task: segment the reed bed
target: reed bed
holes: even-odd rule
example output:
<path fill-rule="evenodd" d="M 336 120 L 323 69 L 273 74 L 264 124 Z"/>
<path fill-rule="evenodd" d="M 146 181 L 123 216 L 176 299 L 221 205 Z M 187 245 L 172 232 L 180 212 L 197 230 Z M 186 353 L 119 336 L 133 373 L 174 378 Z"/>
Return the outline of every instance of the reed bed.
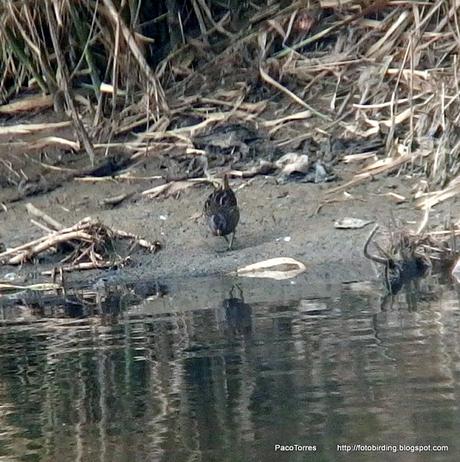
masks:
<path fill-rule="evenodd" d="M 0 8 L 0 114 L 14 115 L 48 107 L 63 108 L 72 121 L 76 137 L 70 146 L 94 159 L 95 145 L 107 151 L 121 139 L 134 158 L 161 154 L 176 149 L 191 157 L 201 154 L 192 141 L 194 136 L 226 121 L 250 123 L 264 129 L 277 146 L 293 150 L 308 138 L 321 139 L 328 138 L 382 140 L 384 148 L 370 155 L 355 159 L 358 163 L 356 175 L 349 182 L 329 189 L 328 195 L 334 196 L 376 176 L 389 173 L 419 175 L 421 185 L 413 192 L 417 207 L 427 209 L 460 194 L 460 86 L 459 82 L 460 4 L 455 0 L 401 2 L 397 1 L 356 2 L 343 0 L 226 2 L 214 0 L 121 1 L 105 0 L 58 1 L 44 0 L 5 0 Z"/>

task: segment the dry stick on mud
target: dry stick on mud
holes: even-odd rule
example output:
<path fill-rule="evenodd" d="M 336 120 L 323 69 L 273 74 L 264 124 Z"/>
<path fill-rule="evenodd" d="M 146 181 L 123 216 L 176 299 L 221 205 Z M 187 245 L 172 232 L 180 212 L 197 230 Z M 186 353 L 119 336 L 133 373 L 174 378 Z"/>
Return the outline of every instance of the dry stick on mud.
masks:
<path fill-rule="evenodd" d="M 62 267 L 61 270 L 64 272 L 68 272 L 84 270 L 97 269 L 103 269 L 112 268 L 114 265 L 114 263 L 110 261 L 106 261 L 96 262 L 91 261 L 89 262 L 85 262 L 67 265 Z M 53 276 L 55 273 L 55 269 L 51 270 L 46 270 L 39 273 L 44 276 Z M 119 262 L 117 264 L 123 263 L 128 259 L 123 259 Z"/>
<path fill-rule="evenodd" d="M 151 252 L 155 252 L 161 249 L 161 245 L 159 241 L 150 242 L 135 235 L 122 230 L 112 229 L 113 234 L 117 237 L 121 239 L 132 239 L 135 243 Z"/>
<path fill-rule="evenodd" d="M 56 31 L 57 31 L 57 25 L 54 17 L 50 10 L 50 0 L 46 0 L 45 3 L 47 17 L 49 25 L 49 29 L 56 56 L 56 60 L 58 65 L 57 76 L 62 90 L 71 113 L 75 128 L 84 147 L 90 159 L 92 165 L 94 165 L 95 155 L 92 144 L 81 120 L 78 114 L 69 89 L 69 74 L 66 62 L 59 44 Z"/>
<path fill-rule="evenodd" d="M 26 208 L 29 213 L 30 214 L 36 217 L 41 219 L 55 231 L 61 230 L 61 229 L 65 227 L 60 223 L 30 203 L 28 203 L 27 205 L 26 203 Z"/>
<path fill-rule="evenodd" d="M 110 206 L 114 207 L 121 204 L 122 202 L 136 194 L 135 190 L 130 192 L 124 193 L 118 195 L 105 198 L 100 201 L 100 205 L 105 206 Z"/>

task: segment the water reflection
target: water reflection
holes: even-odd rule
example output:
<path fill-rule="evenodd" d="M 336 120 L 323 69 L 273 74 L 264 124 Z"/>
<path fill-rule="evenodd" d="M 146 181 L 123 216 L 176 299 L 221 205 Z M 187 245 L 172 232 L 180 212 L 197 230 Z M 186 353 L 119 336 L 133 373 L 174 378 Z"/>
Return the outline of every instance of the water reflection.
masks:
<path fill-rule="evenodd" d="M 249 304 L 245 303 L 242 288 L 238 285 L 233 285 L 229 293 L 229 297 L 224 299 L 222 304 L 224 317 L 221 322 L 222 329 L 232 335 L 250 335 L 252 331 L 252 309 Z"/>
<path fill-rule="evenodd" d="M 133 288 L 128 295 L 86 299 L 68 294 L 60 309 L 41 303 L 28 318 L 16 305 L 3 305 L 3 325 L 0 329 L 0 461 L 165 461 L 334 460 L 344 458 L 335 445 L 347 443 L 374 444 L 448 444 L 448 453 L 402 454 L 360 454 L 359 460 L 458 460 L 460 348 L 460 320 L 458 294 L 447 288 L 419 301 L 414 311 L 402 293 L 382 312 L 381 299 L 374 286 L 360 284 L 343 286 L 320 297 L 289 296 L 288 290 L 274 300 L 272 293 L 255 297 L 255 289 L 225 281 L 210 299 L 198 299 L 202 309 L 195 307 L 190 293 L 184 299 L 147 290 L 148 300 L 135 307 L 132 302 L 139 296 Z M 277 444 L 317 445 L 317 453 L 275 453 L 272 447 Z M 22 314 L 22 322 L 13 322 L 14 311 Z M 89 306 L 98 311 L 99 315 L 87 317 Z"/>

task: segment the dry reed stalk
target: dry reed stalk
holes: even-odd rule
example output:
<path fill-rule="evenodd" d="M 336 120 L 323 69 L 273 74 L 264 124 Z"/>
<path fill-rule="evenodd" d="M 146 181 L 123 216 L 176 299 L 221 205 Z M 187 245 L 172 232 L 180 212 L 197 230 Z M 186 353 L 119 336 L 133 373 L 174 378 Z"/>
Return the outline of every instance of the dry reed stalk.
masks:
<path fill-rule="evenodd" d="M 32 141 L 11 142 L 7 143 L 0 143 L 0 147 L 4 147 L 10 149 L 14 148 L 19 151 L 20 150 L 24 152 L 29 151 L 40 151 L 45 148 L 52 147 L 59 147 L 63 149 L 70 149 L 78 152 L 80 148 L 80 143 L 76 141 L 69 140 L 61 137 L 53 136 L 48 136 Z"/>
<path fill-rule="evenodd" d="M 46 15 L 48 20 L 49 29 L 58 65 L 57 82 L 64 94 L 66 101 L 71 113 L 75 129 L 88 155 L 92 165 L 94 165 L 95 159 L 94 149 L 91 141 L 77 111 L 74 103 L 73 96 L 70 91 L 70 75 L 64 56 L 58 36 L 56 17 L 59 18 L 56 8 L 54 8 L 55 16 L 50 12 L 50 0 L 45 0 Z M 63 22 L 59 20 L 58 22 Z"/>
<path fill-rule="evenodd" d="M 28 211 L 40 218 L 53 228 L 57 228 L 41 238 L 33 240 L 25 244 L 12 248 L 0 253 L 0 264 L 11 265 L 18 265 L 36 258 L 47 251 L 54 250 L 62 244 L 67 244 L 71 250 L 69 254 L 61 261 L 61 267 L 63 271 L 68 271 L 86 269 L 107 268 L 124 262 L 126 258 L 115 258 L 108 253 L 107 248 L 112 248 L 112 241 L 117 238 L 122 239 L 129 239 L 136 244 L 152 252 L 159 250 L 161 246 L 158 242 L 151 243 L 132 234 L 118 230 L 112 230 L 98 221 L 87 217 L 70 227 L 63 228 L 61 224 L 48 215 L 29 204 Z M 71 264 L 62 265 L 70 260 Z M 38 223 L 40 227 L 44 226 Z"/>
<path fill-rule="evenodd" d="M 4 282 L 0 282 L 0 294 L 5 293 L 21 291 L 53 291 L 62 290 L 63 288 L 61 284 L 53 283 L 41 283 L 25 285 L 21 285 L 8 283 Z"/>
<path fill-rule="evenodd" d="M 9 104 L 0 105 L 0 114 L 12 114 L 24 112 L 28 112 L 34 110 L 45 109 L 53 107 L 54 101 L 51 95 L 37 95 L 30 97 L 25 97 L 15 101 Z"/>
<path fill-rule="evenodd" d="M 152 86 L 153 87 L 154 95 L 157 106 L 155 109 L 159 117 L 160 110 L 167 111 L 168 107 L 164 95 L 162 87 L 157 78 L 150 68 L 143 54 L 139 48 L 132 34 L 123 21 L 111 0 L 103 0 L 111 18 L 117 28 L 120 28 L 123 36 L 128 46 L 142 71 Z"/>
<path fill-rule="evenodd" d="M 25 205 L 28 212 L 28 213 L 42 220 L 48 225 L 52 228 L 53 231 L 57 231 L 62 229 L 64 227 L 61 223 L 57 221 L 47 214 L 30 203 L 29 203 Z"/>
<path fill-rule="evenodd" d="M 53 130 L 67 127 L 71 126 L 71 122 L 63 121 L 64 122 L 51 123 L 29 124 L 19 124 L 8 126 L 4 126 L 0 127 L 0 136 L 21 135 L 25 135 L 34 133 L 42 131 Z"/>

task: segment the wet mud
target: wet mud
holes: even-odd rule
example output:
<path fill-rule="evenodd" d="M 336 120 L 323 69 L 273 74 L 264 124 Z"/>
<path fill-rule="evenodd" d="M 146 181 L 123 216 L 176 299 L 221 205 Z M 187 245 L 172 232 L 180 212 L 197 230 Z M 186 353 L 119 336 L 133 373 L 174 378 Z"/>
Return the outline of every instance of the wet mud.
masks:
<path fill-rule="evenodd" d="M 224 240 L 211 234 L 202 215 L 203 205 L 212 190 L 211 186 L 197 185 L 173 197 L 151 199 L 137 194 L 151 184 L 103 181 L 91 183 L 68 180 L 54 190 L 24 198 L 8 204 L 7 209 L 0 212 L 1 228 L 0 240 L 9 248 L 42 236 L 44 232 L 32 224 L 24 206 L 29 202 L 68 227 L 87 216 L 101 220 L 105 225 L 133 233 L 151 241 L 160 241 L 162 249 L 154 255 L 139 251 L 132 255 L 130 263 L 121 269 L 70 273 L 67 278 L 75 283 L 109 276 L 123 279 L 150 278 L 177 278 L 228 274 L 243 266 L 273 257 L 293 257 L 303 262 L 308 267 L 304 277 L 317 282 L 366 280 L 375 278 L 378 272 L 375 264 L 364 257 L 363 246 L 372 225 L 359 229 L 336 229 L 333 222 L 348 217 L 360 218 L 385 225 L 394 220 L 413 228 L 422 215 L 409 203 L 395 205 L 385 194 L 391 191 L 407 196 L 411 183 L 389 176 L 354 188 L 352 198 L 323 204 L 323 195 L 327 188 L 326 184 L 308 184 L 293 182 L 278 184 L 274 176 L 259 176 L 249 180 L 231 179 L 230 183 L 237 197 L 241 216 L 232 250 L 228 250 Z M 131 193 L 130 197 L 114 207 L 104 206 L 104 199 L 115 195 Z M 20 270 L 21 274 L 37 272 L 43 265 L 25 264 Z M 18 272 L 19 267 L 3 266 L 0 270 L 0 275 Z M 3 188 L 0 196 L 11 193 Z"/>

